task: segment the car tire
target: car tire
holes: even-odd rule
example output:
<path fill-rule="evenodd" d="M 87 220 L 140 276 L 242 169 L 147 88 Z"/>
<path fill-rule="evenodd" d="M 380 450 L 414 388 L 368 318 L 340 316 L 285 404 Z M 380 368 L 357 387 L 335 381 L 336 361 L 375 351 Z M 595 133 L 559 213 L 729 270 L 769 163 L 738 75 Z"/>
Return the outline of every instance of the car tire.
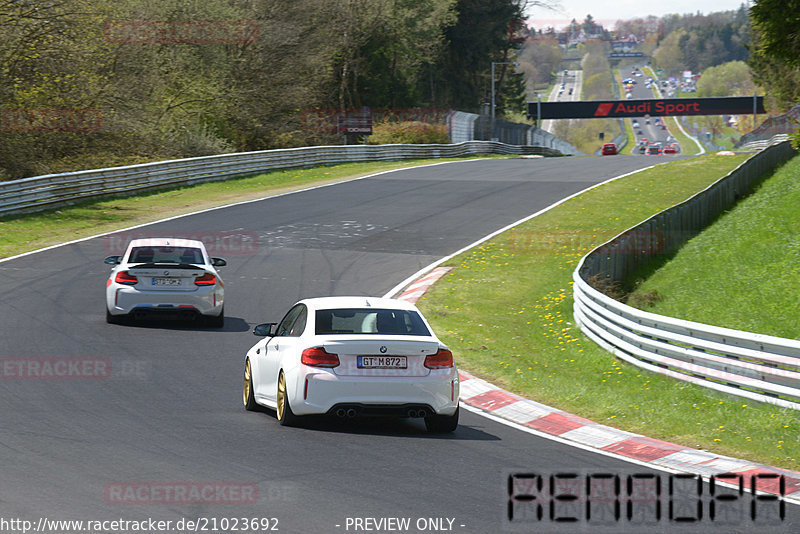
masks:
<path fill-rule="evenodd" d="M 298 423 L 298 418 L 293 412 L 290 405 L 286 386 L 285 373 L 281 370 L 278 378 L 276 402 L 276 416 L 281 426 L 294 426 Z"/>
<path fill-rule="evenodd" d="M 218 316 L 210 316 L 206 317 L 206 321 L 209 326 L 216 328 L 220 328 L 224 326 L 224 306 L 223 308 Z"/>
<path fill-rule="evenodd" d="M 248 411 L 261 411 L 260 406 L 255 401 L 250 360 L 246 359 L 243 377 L 243 402 L 244 408 Z"/>
<path fill-rule="evenodd" d="M 427 430 L 432 433 L 451 433 L 455 431 L 458 425 L 459 417 L 459 408 L 457 408 L 453 415 L 433 415 L 425 417 L 424 419 Z"/>

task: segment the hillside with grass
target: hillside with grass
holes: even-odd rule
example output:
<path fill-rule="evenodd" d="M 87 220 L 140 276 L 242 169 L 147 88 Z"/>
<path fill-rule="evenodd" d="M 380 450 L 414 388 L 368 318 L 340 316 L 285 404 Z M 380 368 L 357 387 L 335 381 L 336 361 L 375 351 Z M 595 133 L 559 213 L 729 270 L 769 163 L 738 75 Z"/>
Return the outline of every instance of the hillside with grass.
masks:
<path fill-rule="evenodd" d="M 754 192 L 721 217 L 711 226 L 690 241 L 670 260 L 639 285 L 633 296 L 650 295 L 653 306 L 645 309 L 658 314 L 719 326 L 789 338 L 800 339 L 800 213 L 800 182 L 796 179 L 800 173 L 800 156 L 796 156 L 760 185 Z"/>
<path fill-rule="evenodd" d="M 572 274 L 580 258 L 615 235 L 702 190 L 740 164 L 747 156 L 721 156 L 711 155 L 655 166 L 587 191 L 485 243 L 446 262 L 452 269 L 418 303 L 441 338 L 450 346 L 460 367 L 531 399 L 611 426 L 683 445 L 793 469 L 798 469 L 800 423 L 794 411 L 729 396 L 626 364 L 584 336 L 573 321 Z M 771 263 L 762 270 L 745 272 L 754 288 L 760 283 L 770 293 L 780 289 L 790 300 L 793 286 L 772 286 L 771 270 L 784 268 L 781 263 Z M 793 250 L 796 258 L 797 246 L 777 239 L 772 244 Z M 707 298 L 691 298 L 700 307 L 716 305 Z M 784 313 L 797 320 L 796 303 Z M 704 284 L 721 279 L 716 273 Z M 750 305 L 727 306 L 753 310 Z"/>

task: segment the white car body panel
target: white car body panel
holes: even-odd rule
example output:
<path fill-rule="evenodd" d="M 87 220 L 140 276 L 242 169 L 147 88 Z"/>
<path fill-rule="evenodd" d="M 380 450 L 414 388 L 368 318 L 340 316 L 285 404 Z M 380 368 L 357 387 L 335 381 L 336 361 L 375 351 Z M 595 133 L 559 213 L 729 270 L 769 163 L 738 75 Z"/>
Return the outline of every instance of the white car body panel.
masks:
<path fill-rule="evenodd" d="M 403 301 L 365 297 L 328 297 L 301 301 L 294 306 L 305 306 L 307 310 L 305 330 L 298 336 L 278 335 L 259 341 L 247 353 L 251 368 L 254 396 L 257 403 L 272 408 L 276 406 L 278 373 L 284 371 L 289 402 L 294 415 L 325 414 L 341 404 L 384 408 L 401 407 L 405 405 L 424 406 L 434 415 L 453 415 L 458 408 L 459 386 L 458 372 L 455 365 L 440 369 L 431 369 L 424 366 L 425 357 L 447 348 L 435 335 L 427 322 L 414 305 Z M 315 311 L 339 308 L 365 310 L 370 308 L 380 311 L 403 310 L 419 315 L 429 335 L 385 334 L 376 332 L 368 334 L 352 333 L 316 334 Z M 313 347 L 322 347 L 329 353 L 338 355 L 339 365 L 331 368 L 308 366 L 301 363 L 302 350 Z M 399 361 L 395 358 L 405 358 L 406 368 L 358 368 L 358 356 L 385 358 L 377 361 Z"/>
<path fill-rule="evenodd" d="M 115 265 L 108 278 L 106 290 L 106 307 L 109 313 L 114 316 L 126 315 L 138 311 L 194 311 L 204 316 L 218 317 L 224 308 L 224 284 L 218 272 L 211 263 L 211 259 L 201 241 L 182 239 L 153 238 L 132 240 L 119 264 Z M 202 257 L 193 259 L 198 263 L 186 264 L 183 268 L 176 264 L 158 264 L 158 258 L 155 259 L 155 267 L 149 264 L 131 260 L 133 251 L 147 247 L 151 248 L 166 247 L 200 249 Z M 117 273 L 126 271 L 136 276 L 138 282 L 134 285 L 120 284 L 115 281 Z M 199 286 L 195 284 L 195 279 L 207 274 L 214 275 L 216 281 L 213 285 Z"/>

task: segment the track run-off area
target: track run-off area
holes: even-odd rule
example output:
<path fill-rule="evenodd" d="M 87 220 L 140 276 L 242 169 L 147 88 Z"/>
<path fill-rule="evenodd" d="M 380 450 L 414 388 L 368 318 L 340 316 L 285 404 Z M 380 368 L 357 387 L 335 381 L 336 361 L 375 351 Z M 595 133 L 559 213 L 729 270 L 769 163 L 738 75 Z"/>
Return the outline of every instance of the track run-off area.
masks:
<path fill-rule="evenodd" d="M 800 530 L 799 508 L 786 502 L 784 519 L 768 516 L 764 527 L 750 517 L 754 506 L 774 506 L 744 493 L 733 507 L 744 515 L 710 520 L 709 487 L 686 486 L 666 472 L 550 439 L 463 409 L 459 429 L 452 435 L 428 435 L 421 421 L 370 419 L 347 421 L 313 418 L 299 428 L 280 427 L 272 413 L 246 413 L 241 404 L 242 370 L 245 351 L 254 343 L 253 324 L 275 320 L 299 298 L 334 295 L 383 295 L 422 268 L 494 232 L 598 183 L 674 158 L 623 156 L 471 160 L 405 169 L 169 219 L 143 227 L 81 241 L 0 262 L 1 338 L 0 360 L 79 365 L 88 370 L 64 379 L 0 379 L 0 474 L 0 517 L 30 520 L 89 520 L 170 521 L 167 531 L 189 531 L 187 520 L 208 531 L 327 533 L 352 532 L 750 532 L 762 527 L 778 533 Z M 211 255 L 227 257 L 228 265 L 221 270 L 226 290 L 225 326 L 220 329 L 177 323 L 110 325 L 105 323 L 103 293 L 108 270 L 102 260 L 134 236 L 239 236 L 244 246 L 232 251 L 212 250 Z M 572 480 L 621 480 L 621 490 L 600 502 L 551 500 L 538 519 L 534 503 L 509 522 L 509 477 L 517 474 L 559 476 Z M 660 481 L 664 509 L 636 508 L 634 499 L 625 500 L 626 481 Z M 675 521 L 695 514 L 702 499 L 704 516 L 701 522 Z M 596 504 L 594 522 L 586 518 L 586 510 Z M 557 520 L 578 513 L 576 523 Z"/>

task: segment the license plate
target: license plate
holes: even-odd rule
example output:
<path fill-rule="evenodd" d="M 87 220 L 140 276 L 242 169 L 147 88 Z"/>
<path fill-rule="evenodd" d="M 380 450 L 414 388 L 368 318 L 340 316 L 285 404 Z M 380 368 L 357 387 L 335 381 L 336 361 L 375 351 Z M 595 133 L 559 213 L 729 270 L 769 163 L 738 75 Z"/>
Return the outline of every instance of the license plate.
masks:
<path fill-rule="evenodd" d="M 363 369 L 407 369 L 407 356 L 357 356 L 357 367 Z"/>
<path fill-rule="evenodd" d="M 164 278 L 160 277 L 158 278 L 152 278 L 152 285 L 157 286 L 181 286 L 181 278 Z"/>

